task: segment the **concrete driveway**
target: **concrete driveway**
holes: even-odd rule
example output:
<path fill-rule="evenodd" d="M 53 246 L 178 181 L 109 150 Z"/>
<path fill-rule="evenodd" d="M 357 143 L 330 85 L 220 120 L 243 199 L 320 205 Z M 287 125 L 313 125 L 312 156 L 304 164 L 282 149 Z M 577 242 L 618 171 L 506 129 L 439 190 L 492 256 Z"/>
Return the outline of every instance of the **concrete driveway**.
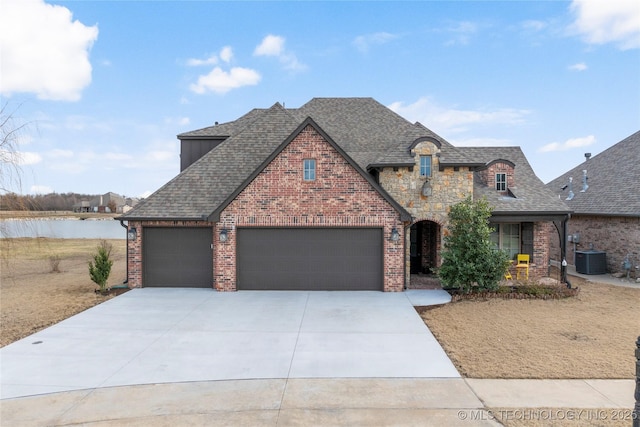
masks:
<path fill-rule="evenodd" d="M 146 289 L 133 290 L 17 342 L 0 349 L 1 378 L 0 399 L 91 388 L 195 381 L 294 378 L 459 378 L 458 372 L 412 306 L 422 296 L 418 293 L 342 292 L 247 292 L 221 293 L 206 289 Z"/>

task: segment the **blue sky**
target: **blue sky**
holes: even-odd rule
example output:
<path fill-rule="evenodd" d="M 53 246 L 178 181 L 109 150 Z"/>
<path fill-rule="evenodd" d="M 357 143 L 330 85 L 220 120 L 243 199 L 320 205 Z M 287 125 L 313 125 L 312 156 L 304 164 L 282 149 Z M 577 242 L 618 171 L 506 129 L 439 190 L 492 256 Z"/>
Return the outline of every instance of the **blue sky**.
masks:
<path fill-rule="evenodd" d="M 0 15 L 1 70 L 0 91 L 5 111 L 12 112 L 15 124 L 27 123 L 17 142 L 22 179 L 2 183 L 4 188 L 21 193 L 73 192 L 97 194 L 110 191 L 129 196 L 148 195 L 179 173 L 179 133 L 233 120 L 255 107 L 265 108 L 279 102 L 295 109 L 314 97 L 372 97 L 412 122 L 419 121 L 455 145 L 521 145 L 538 176 L 546 183 L 584 160 L 585 151 L 595 155 L 640 129 L 640 1 L 502 1 L 348 2 L 79 1 L 3 0 Z"/>

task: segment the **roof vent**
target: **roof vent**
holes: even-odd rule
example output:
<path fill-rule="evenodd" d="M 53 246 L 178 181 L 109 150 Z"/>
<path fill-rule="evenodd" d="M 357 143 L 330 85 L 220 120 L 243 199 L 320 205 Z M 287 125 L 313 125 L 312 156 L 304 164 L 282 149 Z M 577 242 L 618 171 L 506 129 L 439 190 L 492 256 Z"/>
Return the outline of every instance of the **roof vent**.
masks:
<path fill-rule="evenodd" d="M 573 178 L 571 177 L 569 177 L 569 191 L 568 195 L 566 199 L 566 201 L 569 201 L 573 199 L 574 198 L 574 194 L 572 190 L 572 184 Z"/>
<path fill-rule="evenodd" d="M 587 162 L 590 159 L 591 155 L 591 153 L 585 153 L 584 155 Z"/>
<path fill-rule="evenodd" d="M 218 121 L 215 121 L 214 125 L 216 126 L 220 123 Z"/>
<path fill-rule="evenodd" d="M 587 183 L 588 179 L 587 174 L 587 170 L 583 170 L 582 184 L 582 188 L 581 192 L 586 192 L 589 187 L 589 186 Z"/>

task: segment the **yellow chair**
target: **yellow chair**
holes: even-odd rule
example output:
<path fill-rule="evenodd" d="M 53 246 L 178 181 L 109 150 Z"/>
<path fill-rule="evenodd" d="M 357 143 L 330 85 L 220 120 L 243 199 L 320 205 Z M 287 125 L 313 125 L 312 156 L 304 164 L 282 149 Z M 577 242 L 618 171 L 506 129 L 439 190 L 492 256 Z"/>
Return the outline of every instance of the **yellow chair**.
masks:
<path fill-rule="evenodd" d="M 517 254 L 516 275 L 516 279 L 520 279 L 522 273 L 528 281 L 529 275 L 529 266 L 530 256 L 527 254 Z"/>
<path fill-rule="evenodd" d="M 504 278 L 507 280 L 512 280 L 513 278 L 510 270 L 512 263 L 513 265 L 513 260 L 509 262 L 511 263 L 511 264 L 507 270 L 506 270 L 504 274 Z"/>

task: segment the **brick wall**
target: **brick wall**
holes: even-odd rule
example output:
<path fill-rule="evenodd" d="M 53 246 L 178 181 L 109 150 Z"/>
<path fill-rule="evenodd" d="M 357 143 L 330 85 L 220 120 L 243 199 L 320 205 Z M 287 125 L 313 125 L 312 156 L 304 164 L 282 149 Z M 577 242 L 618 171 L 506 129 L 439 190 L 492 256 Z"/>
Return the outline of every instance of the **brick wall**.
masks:
<path fill-rule="evenodd" d="M 383 227 L 384 243 L 384 291 L 402 291 L 404 287 L 403 242 L 404 227 L 396 210 L 327 142 L 309 125 L 225 208 L 216 227 L 214 236 L 223 228 L 230 230 L 229 239 L 225 244 L 214 245 L 214 280 L 216 289 L 223 291 L 236 291 L 236 227 Z M 316 159 L 316 179 L 312 181 L 303 181 L 303 159 Z M 394 227 L 402 234 L 399 242 L 391 242 L 388 237 Z"/>
<path fill-rule="evenodd" d="M 489 187 L 495 189 L 496 187 L 496 174 L 501 173 L 506 174 L 507 180 L 507 188 L 515 187 L 514 172 L 514 167 L 507 163 L 498 161 L 491 164 L 485 169 L 478 171 L 478 176 L 481 181 L 482 182 Z"/>
<path fill-rule="evenodd" d="M 605 251 L 607 260 L 607 272 L 612 273 L 623 272 L 622 263 L 629 253 L 632 264 L 632 276 L 636 266 L 640 266 L 640 217 L 614 217 L 579 215 L 573 215 L 568 223 L 568 234 L 572 235 L 578 233 L 580 237 L 580 243 L 575 246 L 573 242 L 568 242 L 566 259 L 569 265 L 575 265 L 574 247 L 576 251 L 586 251 L 590 249 L 590 244 L 593 244 L 593 249 L 599 251 Z M 560 262 L 560 249 L 559 238 L 557 234 L 551 240 L 551 258 Z"/>
<path fill-rule="evenodd" d="M 543 277 L 548 275 L 550 252 L 550 240 L 553 233 L 558 234 L 552 222 L 535 222 L 534 225 L 533 260 L 531 261 L 532 265 L 530 267 L 530 277 Z"/>

